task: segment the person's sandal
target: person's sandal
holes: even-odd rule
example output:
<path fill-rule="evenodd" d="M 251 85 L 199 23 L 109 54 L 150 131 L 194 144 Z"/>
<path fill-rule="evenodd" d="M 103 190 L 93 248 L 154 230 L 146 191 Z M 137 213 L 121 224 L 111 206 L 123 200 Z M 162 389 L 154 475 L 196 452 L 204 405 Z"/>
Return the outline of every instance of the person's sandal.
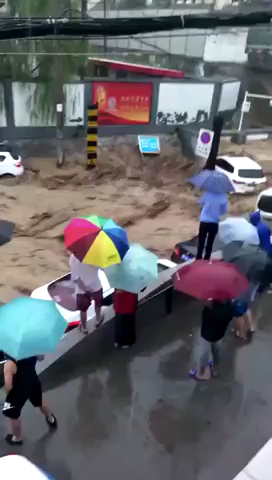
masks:
<path fill-rule="evenodd" d="M 101 315 L 99 322 L 96 322 L 95 327 L 98 328 L 103 324 L 104 320 L 104 315 Z"/>
<path fill-rule="evenodd" d="M 80 332 L 84 334 L 85 335 L 87 335 L 89 332 L 87 328 L 82 326 L 80 323 L 79 328 Z"/>
<path fill-rule="evenodd" d="M 16 446 L 21 446 L 23 445 L 23 441 L 21 439 L 19 440 L 14 440 L 14 436 L 11 434 L 7 434 L 5 437 L 5 441 L 10 445 L 14 446 L 18 445 Z"/>
<path fill-rule="evenodd" d="M 56 429 L 57 427 L 57 420 L 55 416 L 51 413 L 50 415 L 45 417 L 46 419 L 46 421 L 48 425 L 51 429 Z M 50 422 L 49 417 L 51 417 L 51 421 Z"/>
<path fill-rule="evenodd" d="M 247 340 L 247 337 L 245 337 L 241 336 L 239 331 L 235 331 L 234 334 L 235 338 L 245 341 Z"/>

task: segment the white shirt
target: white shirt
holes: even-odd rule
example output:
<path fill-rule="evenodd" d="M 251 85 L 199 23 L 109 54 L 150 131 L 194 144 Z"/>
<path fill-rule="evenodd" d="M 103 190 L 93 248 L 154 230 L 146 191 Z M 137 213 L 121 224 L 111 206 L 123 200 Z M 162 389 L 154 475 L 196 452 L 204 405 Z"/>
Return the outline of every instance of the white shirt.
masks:
<path fill-rule="evenodd" d="M 90 291 L 95 292 L 101 289 L 102 285 L 99 276 L 99 270 L 97 267 L 81 263 L 72 253 L 69 260 L 71 272 L 71 279 L 74 281 L 80 279 L 88 289 Z M 82 289 L 75 282 L 75 293 L 78 294 L 84 293 L 86 292 Z"/>

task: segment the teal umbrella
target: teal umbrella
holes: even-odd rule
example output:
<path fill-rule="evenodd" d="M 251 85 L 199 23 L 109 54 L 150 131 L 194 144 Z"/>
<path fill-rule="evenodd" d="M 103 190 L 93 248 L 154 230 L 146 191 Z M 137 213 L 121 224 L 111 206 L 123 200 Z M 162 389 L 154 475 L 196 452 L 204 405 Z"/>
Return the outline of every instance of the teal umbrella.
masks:
<path fill-rule="evenodd" d="M 45 300 L 36 299 L 29 297 L 19 297 L 0 307 L 0 349 L 13 358 L 17 360 L 51 352 L 55 350 L 57 344 L 68 325 L 58 310 L 54 302 Z"/>
<path fill-rule="evenodd" d="M 104 270 L 110 284 L 114 288 L 127 291 L 134 293 L 138 293 L 151 282 L 155 280 L 158 275 L 158 257 L 154 254 L 138 244 L 132 244 L 120 264 L 112 265 Z"/>

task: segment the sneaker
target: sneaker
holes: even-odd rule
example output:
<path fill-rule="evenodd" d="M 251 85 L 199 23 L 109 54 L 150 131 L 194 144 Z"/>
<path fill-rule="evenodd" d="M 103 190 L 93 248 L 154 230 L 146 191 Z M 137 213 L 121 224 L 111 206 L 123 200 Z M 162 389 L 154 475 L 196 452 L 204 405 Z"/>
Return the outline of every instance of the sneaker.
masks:
<path fill-rule="evenodd" d="M 53 413 L 52 413 L 48 416 L 46 416 L 46 421 L 50 428 L 55 429 L 57 428 L 57 420 Z"/>
<path fill-rule="evenodd" d="M 7 434 L 5 437 L 5 440 L 9 445 L 16 446 L 14 445 L 21 446 L 23 445 L 23 443 L 22 439 L 17 439 L 17 437 L 15 437 L 15 436 L 11 434 Z"/>

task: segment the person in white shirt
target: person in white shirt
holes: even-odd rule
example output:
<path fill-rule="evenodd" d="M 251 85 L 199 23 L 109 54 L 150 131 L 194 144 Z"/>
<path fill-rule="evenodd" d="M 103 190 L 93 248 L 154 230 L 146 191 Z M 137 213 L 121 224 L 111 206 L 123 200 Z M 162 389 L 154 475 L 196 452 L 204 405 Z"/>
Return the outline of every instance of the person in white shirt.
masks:
<path fill-rule="evenodd" d="M 96 327 L 99 327 L 103 322 L 104 318 L 101 314 L 102 296 L 102 287 L 99 275 L 99 270 L 97 267 L 81 263 L 72 253 L 70 259 L 71 279 L 75 286 L 76 299 L 77 303 L 77 308 L 80 312 L 80 329 L 84 334 L 88 334 L 87 323 L 87 311 L 93 299 L 95 303 L 96 323 Z"/>

